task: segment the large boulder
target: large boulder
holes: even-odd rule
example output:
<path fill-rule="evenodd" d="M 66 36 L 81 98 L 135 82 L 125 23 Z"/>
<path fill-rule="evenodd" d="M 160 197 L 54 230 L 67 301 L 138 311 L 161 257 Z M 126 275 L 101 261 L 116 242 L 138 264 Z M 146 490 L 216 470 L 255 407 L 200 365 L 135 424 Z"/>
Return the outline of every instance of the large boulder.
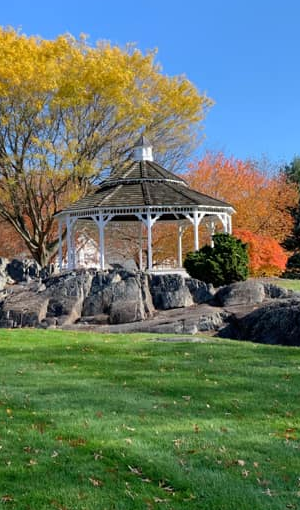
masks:
<path fill-rule="evenodd" d="M 295 294 L 293 291 L 268 282 L 263 282 L 264 290 L 266 299 L 281 299 L 291 297 Z"/>
<path fill-rule="evenodd" d="M 18 260 L 19 259 L 14 259 L 6 265 L 6 272 L 10 278 L 16 282 L 21 282 L 25 281 L 29 278 L 38 278 L 41 268 L 38 263 L 34 260 L 30 259 Z"/>
<path fill-rule="evenodd" d="M 300 298 L 290 298 L 271 301 L 241 317 L 236 317 L 234 324 L 234 329 L 231 330 L 231 338 L 245 339 L 268 344 L 276 344 L 300 346 Z"/>
<path fill-rule="evenodd" d="M 222 287 L 219 289 L 215 296 L 215 301 L 219 304 L 224 307 L 229 306 L 234 306 L 256 304 L 262 303 L 265 298 L 265 291 L 263 283 L 258 281 L 250 280 L 246 280 L 248 281 L 234 283 L 230 285 Z"/>
<path fill-rule="evenodd" d="M 71 324 L 81 317 L 83 304 L 84 300 L 90 291 L 93 275 L 91 271 L 83 270 L 78 270 L 76 271 L 70 271 L 57 276 L 53 276 L 45 280 L 46 294 L 49 299 L 47 314 L 47 318 L 57 318 L 57 325 Z"/>
<path fill-rule="evenodd" d="M 83 304 L 83 316 L 99 315 L 104 313 L 109 315 L 109 321 L 114 324 L 138 321 L 143 320 L 152 315 L 154 310 L 146 275 L 142 273 L 116 269 L 108 272 L 97 272 L 93 278 L 90 291 Z"/>
<path fill-rule="evenodd" d="M 152 296 L 154 307 L 159 310 L 165 310 L 175 308 L 189 307 L 195 303 L 204 303 L 210 301 L 214 293 L 212 286 L 194 279 L 186 278 L 178 274 L 166 274 L 162 275 L 149 275 L 150 291 Z"/>
<path fill-rule="evenodd" d="M 11 328 L 20 327 L 37 327 L 46 317 L 48 302 L 49 300 L 38 283 L 35 283 L 30 285 L 15 285 L 9 290 L 0 304 L 0 327 L 7 327 Z"/>

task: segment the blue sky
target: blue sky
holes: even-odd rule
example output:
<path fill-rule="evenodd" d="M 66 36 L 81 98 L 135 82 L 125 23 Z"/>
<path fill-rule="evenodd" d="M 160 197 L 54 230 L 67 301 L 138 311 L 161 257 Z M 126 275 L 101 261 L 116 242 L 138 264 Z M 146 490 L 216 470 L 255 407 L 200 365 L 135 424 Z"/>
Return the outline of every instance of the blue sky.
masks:
<path fill-rule="evenodd" d="M 91 43 L 102 38 L 121 45 L 134 41 L 141 50 L 158 48 L 158 61 L 162 64 L 164 72 L 169 75 L 184 74 L 200 89 L 216 101 L 205 122 L 204 132 L 206 136 L 203 148 L 223 150 L 229 155 L 241 158 L 253 157 L 257 159 L 264 156 L 275 162 L 289 161 L 300 152 L 300 68 L 299 64 L 300 36 L 299 24 L 300 14 L 300 2 L 296 0 L 141 0 L 51 0 L 12 0 L 2 3 L 0 13 L 0 24 L 21 27 L 26 34 L 37 34 L 45 38 L 53 38 L 59 34 L 69 32 L 76 36 L 83 32 L 90 35 Z"/>

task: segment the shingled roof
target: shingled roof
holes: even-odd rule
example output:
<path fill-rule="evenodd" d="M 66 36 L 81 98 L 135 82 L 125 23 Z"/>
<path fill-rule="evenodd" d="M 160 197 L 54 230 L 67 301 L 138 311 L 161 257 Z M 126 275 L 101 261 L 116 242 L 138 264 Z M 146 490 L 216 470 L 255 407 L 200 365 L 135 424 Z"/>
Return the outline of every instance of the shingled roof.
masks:
<path fill-rule="evenodd" d="M 229 208 L 233 207 L 227 203 L 196 191 L 188 187 L 186 181 L 177 175 L 165 169 L 158 164 L 152 161 L 144 160 L 146 161 L 135 161 L 124 171 L 121 170 L 114 173 L 111 177 L 107 179 L 91 194 L 83 198 L 71 205 L 62 212 L 67 213 L 86 209 L 99 208 L 130 207 L 167 206 L 203 206 Z"/>

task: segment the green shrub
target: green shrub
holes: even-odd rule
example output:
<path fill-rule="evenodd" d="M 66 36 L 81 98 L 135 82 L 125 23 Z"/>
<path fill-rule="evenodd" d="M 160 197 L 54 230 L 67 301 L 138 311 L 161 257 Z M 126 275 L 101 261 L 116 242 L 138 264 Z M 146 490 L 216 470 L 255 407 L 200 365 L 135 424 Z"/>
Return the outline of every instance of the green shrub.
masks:
<path fill-rule="evenodd" d="M 249 274 L 248 266 L 249 262 L 247 250 L 247 245 L 240 240 L 229 234 L 218 233 L 213 236 L 214 242 L 214 248 L 206 245 L 197 251 L 188 253 L 184 262 L 184 266 L 191 277 L 198 279 L 207 283 L 211 283 L 215 286 L 219 286 L 239 281 L 246 280 Z"/>
<path fill-rule="evenodd" d="M 281 275 L 283 278 L 296 279 L 300 279 L 300 253 L 296 252 L 295 254 L 291 255 L 288 259 L 286 266 L 286 271 Z"/>

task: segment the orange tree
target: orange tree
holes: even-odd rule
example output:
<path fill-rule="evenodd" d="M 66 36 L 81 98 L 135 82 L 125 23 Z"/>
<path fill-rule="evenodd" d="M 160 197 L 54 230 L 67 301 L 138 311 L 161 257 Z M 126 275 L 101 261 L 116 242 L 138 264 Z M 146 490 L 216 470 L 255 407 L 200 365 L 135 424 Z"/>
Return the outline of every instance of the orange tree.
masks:
<path fill-rule="evenodd" d="M 288 257 L 285 251 L 275 239 L 268 236 L 264 236 L 245 230 L 235 229 L 233 233 L 238 238 L 248 245 L 249 264 L 249 268 L 251 276 L 278 276 L 285 270 Z"/>
<path fill-rule="evenodd" d="M 276 253 L 279 249 L 278 243 L 282 242 L 291 232 L 293 225 L 292 209 L 297 203 L 298 198 L 296 184 L 287 181 L 286 176 L 281 171 L 265 171 L 265 162 L 260 163 L 248 160 L 245 161 L 231 157 L 227 157 L 222 153 L 207 152 L 203 159 L 196 163 L 190 165 L 189 169 L 184 176 L 190 186 L 201 192 L 232 204 L 237 213 L 233 216 L 233 228 L 244 231 L 248 231 L 258 236 L 266 236 L 269 240 L 264 249 L 266 250 L 268 244 L 270 258 L 275 245 L 271 243 L 270 239 L 274 239 L 276 243 Z M 171 227 L 157 228 L 154 234 L 157 258 L 160 262 L 164 258 L 171 258 L 171 252 L 175 257 L 176 249 L 176 238 L 175 229 Z M 193 228 L 187 227 L 183 239 L 184 253 L 193 249 Z M 209 235 L 203 224 L 200 228 L 200 235 L 201 245 L 209 242 Z M 259 242 L 252 246 L 250 257 L 254 257 L 254 253 L 259 251 Z M 278 267 L 282 267 L 281 261 Z"/>

